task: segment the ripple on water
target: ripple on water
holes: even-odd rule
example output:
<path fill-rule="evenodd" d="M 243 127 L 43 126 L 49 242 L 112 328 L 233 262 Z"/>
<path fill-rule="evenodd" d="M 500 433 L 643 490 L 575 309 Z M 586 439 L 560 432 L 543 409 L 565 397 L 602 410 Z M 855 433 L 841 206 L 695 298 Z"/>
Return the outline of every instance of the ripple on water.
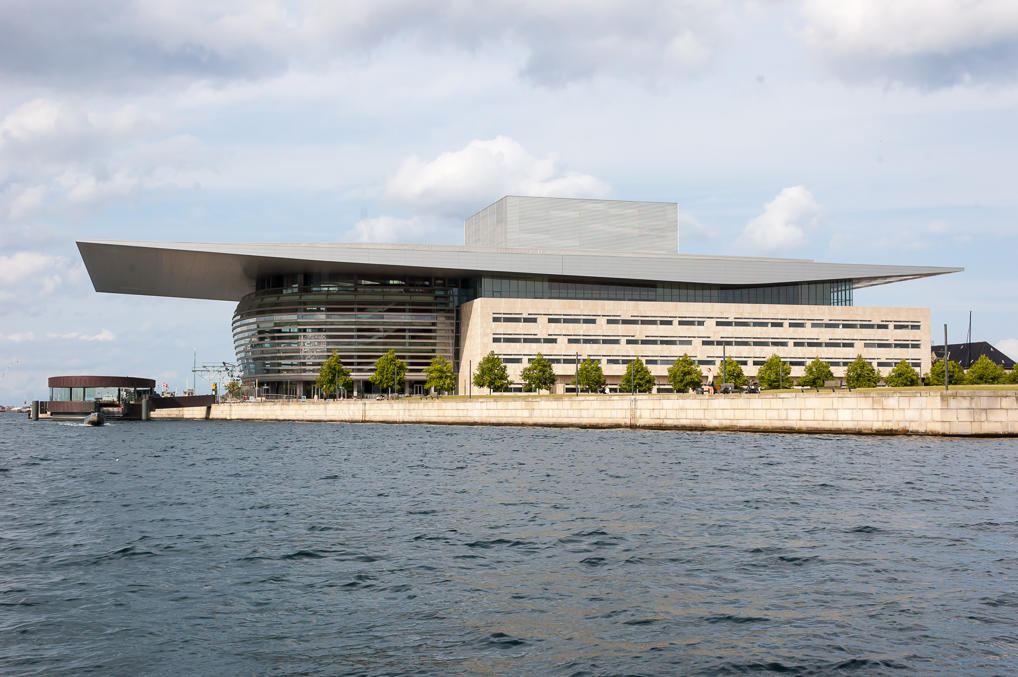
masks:
<path fill-rule="evenodd" d="M 0 633 L 0 674 L 714 674 L 1018 674 L 1016 521 L 1018 444 L 1010 440 L 711 434 L 646 431 L 261 423 L 125 423 L 100 431 L 0 416 Z"/>

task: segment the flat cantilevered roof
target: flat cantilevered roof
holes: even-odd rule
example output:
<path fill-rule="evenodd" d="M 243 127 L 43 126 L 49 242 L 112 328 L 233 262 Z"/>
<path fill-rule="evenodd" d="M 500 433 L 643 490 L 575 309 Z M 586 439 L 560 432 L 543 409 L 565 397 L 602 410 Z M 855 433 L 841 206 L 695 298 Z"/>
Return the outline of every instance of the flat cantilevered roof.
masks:
<path fill-rule="evenodd" d="M 471 277 L 485 275 L 527 275 L 622 282 L 662 282 L 746 286 L 852 279 L 858 288 L 961 271 L 958 267 L 939 267 L 829 263 L 798 259 L 689 255 L 615 254 L 573 250 L 492 249 L 456 246 L 328 243 L 315 244 L 135 242 L 134 241 L 78 241 L 77 246 L 97 292 L 236 301 L 255 289 L 255 280 L 262 275 L 309 272 L 431 277 Z"/>

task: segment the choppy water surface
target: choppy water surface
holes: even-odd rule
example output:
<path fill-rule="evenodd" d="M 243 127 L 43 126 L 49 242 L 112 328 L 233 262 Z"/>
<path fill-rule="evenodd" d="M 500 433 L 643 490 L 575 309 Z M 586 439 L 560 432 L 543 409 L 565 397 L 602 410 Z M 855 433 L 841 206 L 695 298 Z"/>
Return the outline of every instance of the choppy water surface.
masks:
<path fill-rule="evenodd" d="M 97 429 L 0 414 L 0 674 L 613 674 L 876 673 L 1009 674 L 1018 668 L 1018 440 L 672 433 L 651 431 L 198 422 L 120 423 Z"/>

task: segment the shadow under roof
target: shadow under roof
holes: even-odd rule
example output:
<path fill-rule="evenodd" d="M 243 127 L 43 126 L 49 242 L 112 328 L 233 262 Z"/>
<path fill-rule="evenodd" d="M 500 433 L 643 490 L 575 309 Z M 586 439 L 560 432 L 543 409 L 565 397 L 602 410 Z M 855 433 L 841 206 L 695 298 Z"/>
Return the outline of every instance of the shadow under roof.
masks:
<path fill-rule="evenodd" d="M 964 268 L 831 263 L 800 259 L 690 255 L 613 254 L 573 250 L 488 249 L 457 246 L 329 243 L 192 243 L 83 240 L 76 243 L 97 292 L 236 301 L 254 290 L 258 276 L 303 272 L 325 272 L 374 275 L 437 277 L 476 277 L 484 275 L 526 275 L 619 282 L 650 283 L 661 282 L 740 286 L 750 286 L 853 279 L 856 288 L 958 272 Z"/>

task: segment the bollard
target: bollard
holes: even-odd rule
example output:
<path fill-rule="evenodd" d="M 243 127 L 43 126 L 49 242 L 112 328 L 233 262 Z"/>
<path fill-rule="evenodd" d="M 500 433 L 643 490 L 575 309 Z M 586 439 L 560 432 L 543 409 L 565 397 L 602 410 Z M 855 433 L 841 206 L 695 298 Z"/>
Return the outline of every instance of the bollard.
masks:
<path fill-rule="evenodd" d="M 40 404 L 38 400 L 34 400 L 31 402 L 30 413 L 30 419 L 33 421 L 39 421 L 39 414 Z"/>

